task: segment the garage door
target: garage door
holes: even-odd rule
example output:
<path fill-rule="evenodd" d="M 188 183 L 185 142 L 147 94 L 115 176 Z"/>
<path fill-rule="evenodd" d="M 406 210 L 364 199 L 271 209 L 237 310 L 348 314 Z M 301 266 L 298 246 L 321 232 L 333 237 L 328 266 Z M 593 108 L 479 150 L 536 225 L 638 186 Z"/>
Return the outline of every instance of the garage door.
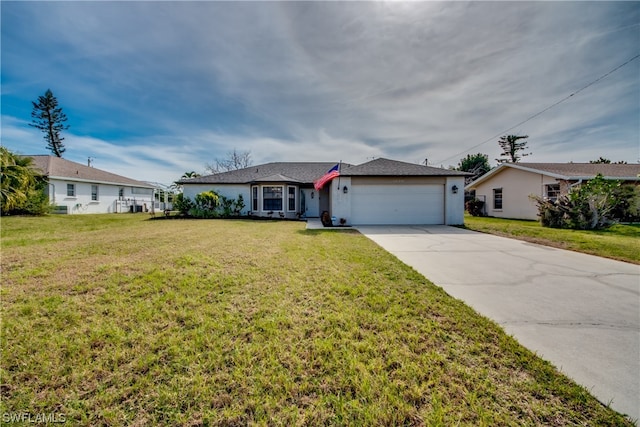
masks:
<path fill-rule="evenodd" d="M 444 224 L 444 185 L 353 185 L 352 190 L 352 223 L 356 225 L 375 224 Z"/>

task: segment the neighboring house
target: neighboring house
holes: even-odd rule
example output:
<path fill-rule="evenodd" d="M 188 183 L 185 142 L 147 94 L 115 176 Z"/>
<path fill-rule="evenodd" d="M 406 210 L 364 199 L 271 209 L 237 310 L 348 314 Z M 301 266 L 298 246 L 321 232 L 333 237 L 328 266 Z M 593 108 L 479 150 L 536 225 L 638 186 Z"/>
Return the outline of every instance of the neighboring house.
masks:
<path fill-rule="evenodd" d="M 603 164 L 581 163 L 504 163 L 467 185 L 465 189 L 469 191 L 475 191 L 475 197 L 485 202 L 485 213 L 490 216 L 506 218 L 523 219 L 537 219 L 537 208 L 535 202 L 530 199 L 530 194 L 553 200 L 560 195 L 567 194 L 571 187 L 592 179 L 598 174 L 602 174 L 605 179 L 620 180 L 631 183 L 640 184 L 640 164 Z"/>
<path fill-rule="evenodd" d="M 214 190 L 225 197 L 236 199 L 242 194 L 246 207 L 241 213 L 255 216 L 279 218 L 307 218 L 318 217 L 326 211 L 339 222 L 342 218 L 347 225 L 382 224 L 462 224 L 464 219 L 464 178 L 467 173 L 425 166 L 380 158 L 360 165 L 340 164 L 340 175 L 329 182 L 318 192 L 314 187 L 314 182 L 332 168 L 337 163 L 319 162 L 280 162 L 264 164 L 233 171 L 181 180 L 185 197 L 194 200 L 196 195 L 204 191 Z"/>
<path fill-rule="evenodd" d="M 55 207 L 55 212 L 71 214 L 96 213 L 143 212 L 154 210 L 154 187 L 148 184 L 64 159 L 47 155 L 30 156 L 33 160 L 35 168 L 47 177 L 48 184 L 47 191 L 50 201 Z"/>

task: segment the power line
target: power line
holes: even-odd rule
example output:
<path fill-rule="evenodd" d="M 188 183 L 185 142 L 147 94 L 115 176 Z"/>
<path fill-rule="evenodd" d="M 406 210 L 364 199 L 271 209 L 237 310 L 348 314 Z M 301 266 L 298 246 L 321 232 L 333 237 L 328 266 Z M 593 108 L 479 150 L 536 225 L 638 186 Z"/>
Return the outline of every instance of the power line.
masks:
<path fill-rule="evenodd" d="M 496 138 L 505 134 L 511 130 L 537 117 L 586 89 L 602 80 L 619 69 L 627 65 L 640 57 L 640 53 L 620 65 L 609 71 L 593 81 L 562 99 L 547 107 L 515 125 L 504 130 L 478 144 L 471 147 L 466 150 L 435 163 L 436 164 L 443 163 L 447 161 L 477 148 L 484 144 L 493 140 Z"/>

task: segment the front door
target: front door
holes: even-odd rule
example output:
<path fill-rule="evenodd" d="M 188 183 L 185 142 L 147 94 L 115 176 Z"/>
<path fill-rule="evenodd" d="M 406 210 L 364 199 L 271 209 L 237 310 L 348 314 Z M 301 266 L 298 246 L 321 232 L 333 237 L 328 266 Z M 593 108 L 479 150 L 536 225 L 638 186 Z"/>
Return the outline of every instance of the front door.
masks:
<path fill-rule="evenodd" d="M 303 215 L 307 218 L 316 218 L 320 216 L 319 205 L 319 197 L 318 193 L 315 189 L 311 188 L 302 188 L 301 191 L 301 211 Z"/>
<path fill-rule="evenodd" d="M 330 212 L 330 191 L 331 185 L 327 184 L 318 192 L 319 202 L 319 216 L 325 211 Z"/>

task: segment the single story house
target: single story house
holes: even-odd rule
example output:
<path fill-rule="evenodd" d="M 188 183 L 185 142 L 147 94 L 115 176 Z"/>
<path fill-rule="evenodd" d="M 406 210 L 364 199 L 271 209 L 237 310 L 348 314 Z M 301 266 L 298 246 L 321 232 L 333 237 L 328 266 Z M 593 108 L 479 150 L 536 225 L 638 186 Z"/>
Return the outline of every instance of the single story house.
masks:
<path fill-rule="evenodd" d="M 55 212 L 67 214 L 100 213 L 140 212 L 152 211 L 154 207 L 154 186 L 150 184 L 128 178 L 95 168 L 54 156 L 46 155 L 27 156 L 32 158 L 35 168 L 47 177 L 47 191 L 50 201 L 55 207 Z"/>
<path fill-rule="evenodd" d="M 425 166 L 381 158 L 359 165 L 339 163 L 339 174 L 318 190 L 313 185 L 335 166 L 336 162 L 274 162 L 206 176 L 182 180 L 184 196 L 192 200 L 201 192 L 213 190 L 226 197 L 236 199 L 241 194 L 247 206 L 240 214 L 279 218 L 315 218 L 325 212 L 347 225 L 384 224 L 462 224 L 464 220 L 464 178 L 467 174 L 463 172 Z"/>
<path fill-rule="evenodd" d="M 598 174 L 602 174 L 605 179 L 620 180 L 630 183 L 640 184 L 640 164 L 605 164 L 583 163 L 504 163 L 464 187 L 468 191 L 475 192 L 475 197 L 485 202 L 485 214 L 496 217 L 519 219 L 537 219 L 537 208 L 535 202 L 530 199 L 529 195 L 535 195 L 553 200 L 559 196 L 567 194 L 571 187 L 592 179 Z"/>

